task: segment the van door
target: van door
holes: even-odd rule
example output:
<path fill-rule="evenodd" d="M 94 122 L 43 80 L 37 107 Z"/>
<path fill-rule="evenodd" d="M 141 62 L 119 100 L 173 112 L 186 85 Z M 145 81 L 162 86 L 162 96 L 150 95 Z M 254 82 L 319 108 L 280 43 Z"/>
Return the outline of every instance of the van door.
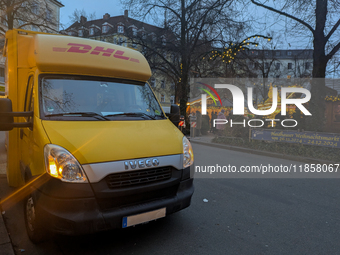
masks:
<path fill-rule="evenodd" d="M 21 150 L 20 163 L 20 167 L 23 174 L 27 167 L 30 167 L 30 159 L 33 159 L 33 151 L 32 144 L 33 146 L 32 136 L 33 138 L 32 132 L 33 128 L 21 128 L 19 134 L 20 132 L 20 146 Z M 31 76 L 29 76 L 27 85 L 26 90 L 25 98 L 24 111 L 33 111 L 33 90 L 34 78 L 32 74 Z M 31 117 L 25 117 L 25 121 L 30 122 L 28 121 L 32 121 Z"/>

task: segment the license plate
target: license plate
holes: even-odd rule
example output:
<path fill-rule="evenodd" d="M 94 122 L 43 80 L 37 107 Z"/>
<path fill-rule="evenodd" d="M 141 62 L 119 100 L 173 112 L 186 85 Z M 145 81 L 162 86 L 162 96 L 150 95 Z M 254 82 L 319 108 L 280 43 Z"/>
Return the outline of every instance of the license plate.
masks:
<path fill-rule="evenodd" d="M 166 215 L 166 208 L 162 208 L 160 209 L 148 212 L 135 215 L 129 216 L 123 218 L 122 227 L 123 228 L 136 225 L 154 220 L 165 217 Z"/>

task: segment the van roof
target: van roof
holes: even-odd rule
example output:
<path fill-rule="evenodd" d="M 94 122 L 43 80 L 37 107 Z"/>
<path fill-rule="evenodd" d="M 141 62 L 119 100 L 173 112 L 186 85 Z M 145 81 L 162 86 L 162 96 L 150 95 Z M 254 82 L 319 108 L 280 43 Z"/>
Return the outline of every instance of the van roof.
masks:
<path fill-rule="evenodd" d="M 17 36 L 31 37 L 30 49 L 28 54 L 29 58 L 29 64 L 31 67 L 36 66 L 42 72 L 49 72 L 54 73 L 86 75 L 110 77 L 128 79 L 142 81 L 147 81 L 151 75 L 151 70 L 144 56 L 138 51 L 117 45 L 100 41 L 74 37 L 61 35 L 56 35 L 40 33 L 29 33 L 26 35 L 21 34 Z"/>

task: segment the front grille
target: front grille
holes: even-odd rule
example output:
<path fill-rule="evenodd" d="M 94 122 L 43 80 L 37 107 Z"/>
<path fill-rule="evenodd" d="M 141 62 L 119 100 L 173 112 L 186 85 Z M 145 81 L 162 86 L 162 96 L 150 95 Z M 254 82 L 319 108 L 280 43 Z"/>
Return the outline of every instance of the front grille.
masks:
<path fill-rule="evenodd" d="M 157 168 L 141 170 L 122 173 L 111 174 L 106 177 L 107 186 L 111 189 L 116 189 L 133 186 L 142 185 L 146 184 L 159 182 L 170 179 L 172 174 L 172 170 L 171 167 L 163 167 L 161 168 Z"/>
<path fill-rule="evenodd" d="M 178 182 L 177 184 L 164 188 L 150 191 L 146 192 L 139 191 L 138 193 L 130 194 L 132 195 L 119 196 L 114 198 L 110 197 L 106 198 L 97 198 L 98 204 L 102 211 L 103 210 L 111 210 L 115 208 L 122 208 L 128 206 L 139 205 L 143 203 L 146 203 L 165 198 L 174 197 L 175 197 L 178 189 Z"/>

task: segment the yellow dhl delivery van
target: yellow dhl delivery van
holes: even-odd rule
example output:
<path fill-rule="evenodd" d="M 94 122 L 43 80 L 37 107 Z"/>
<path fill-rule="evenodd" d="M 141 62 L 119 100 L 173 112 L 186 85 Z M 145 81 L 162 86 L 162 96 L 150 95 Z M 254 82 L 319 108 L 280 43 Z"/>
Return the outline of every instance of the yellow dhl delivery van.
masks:
<path fill-rule="evenodd" d="M 25 199 L 24 214 L 28 235 L 33 242 L 40 242 L 50 231 L 69 235 L 89 233 L 116 228 L 123 228 L 154 220 L 188 207 L 194 190 L 192 177 L 189 170 L 193 168 L 193 152 L 189 141 L 165 115 L 147 82 L 151 75 L 150 68 L 145 58 L 139 52 L 123 47 L 103 42 L 67 36 L 46 34 L 20 30 L 7 31 L 4 53 L 6 57 L 6 97 L 0 99 L 0 130 L 9 132 L 7 174 L 9 185 L 18 187 L 30 182 L 28 194 Z M 178 113 L 178 107 L 172 106 L 172 114 Z"/>

